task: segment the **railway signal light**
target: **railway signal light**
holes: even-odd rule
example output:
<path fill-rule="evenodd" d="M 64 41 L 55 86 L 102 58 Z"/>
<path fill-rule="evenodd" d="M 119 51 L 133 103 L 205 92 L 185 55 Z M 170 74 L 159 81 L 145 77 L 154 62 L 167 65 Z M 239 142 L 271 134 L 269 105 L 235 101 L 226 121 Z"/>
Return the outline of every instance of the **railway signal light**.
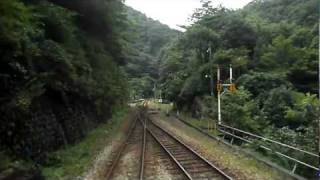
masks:
<path fill-rule="evenodd" d="M 217 84 L 217 90 L 219 94 L 222 90 L 222 84 L 220 83 Z"/>
<path fill-rule="evenodd" d="M 234 83 L 230 84 L 229 88 L 230 92 L 234 93 L 236 91 L 236 87 Z"/>

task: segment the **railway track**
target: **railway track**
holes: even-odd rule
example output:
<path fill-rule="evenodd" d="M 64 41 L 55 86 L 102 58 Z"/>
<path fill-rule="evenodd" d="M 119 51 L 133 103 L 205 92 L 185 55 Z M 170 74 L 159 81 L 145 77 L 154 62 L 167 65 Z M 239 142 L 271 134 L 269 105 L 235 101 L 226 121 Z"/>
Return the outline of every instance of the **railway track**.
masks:
<path fill-rule="evenodd" d="M 124 142 L 115 154 L 113 159 L 110 165 L 107 169 L 108 169 L 106 174 L 105 177 L 107 180 L 112 179 L 122 179 L 122 177 L 118 175 L 120 174 L 118 173 L 124 173 L 118 170 L 122 168 L 123 169 L 129 170 L 126 172 L 126 177 L 130 179 L 143 179 L 144 164 L 145 144 L 145 130 L 143 127 L 142 122 L 138 119 L 136 119 L 131 126 L 129 130 L 129 132 Z M 127 162 L 121 160 L 127 153 L 136 154 L 140 154 L 136 156 L 140 157 L 139 158 L 139 161 L 134 160 L 134 165 L 132 165 L 130 169 L 124 168 L 127 164 Z"/>
<path fill-rule="evenodd" d="M 196 179 L 217 180 L 228 180 L 232 179 L 232 178 L 208 161 L 189 147 L 166 131 L 159 126 L 155 124 L 150 120 L 147 127 L 148 132 L 153 136 L 160 145 L 167 153 L 170 157 L 177 165 L 184 174 L 186 179 Z"/>
<path fill-rule="evenodd" d="M 170 174 L 170 179 L 195 179 L 218 180 L 227 180 L 231 178 L 204 158 L 182 142 L 163 129 L 149 120 L 147 124 L 144 118 L 138 117 L 133 123 L 124 142 L 115 154 L 106 174 L 106 179 L 123 179 L 124 177 L 127 179 L 152 179 L 157 178 L 155 175 L 160 164 L 164 167 L 166 172 Z M 128 162 L 125 161 L 125 156 L 130 153 L 137 155 L 132 161 L 134 162 L 128 169 Z M 125 171 L 120 170 L 125 168 Z"/>
<path fill-rule="evenodd" d="M 187 179 L 184 174 L 170 157 L 162 148 L 159 144 L 152 136 L 150 133 L 147 133 L 147 140 L 146 145 L 147 143 L 146 152 L 146 158 L 144 163 L 145 167 L 144 176 L 144 180 L 165 179 L 178 180 Z"/>

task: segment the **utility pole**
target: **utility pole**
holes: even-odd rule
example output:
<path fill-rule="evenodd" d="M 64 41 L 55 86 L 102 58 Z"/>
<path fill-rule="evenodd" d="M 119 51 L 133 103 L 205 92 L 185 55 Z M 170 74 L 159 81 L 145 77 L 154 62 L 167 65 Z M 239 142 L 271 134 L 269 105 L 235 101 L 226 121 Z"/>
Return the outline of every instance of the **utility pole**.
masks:
<path fill-rule="evenodd" d="M 233 79 L 232 75 L 233 76 L 232 72 L 233 74 L 232 69 L 232 65 L 230 63 L 230 69 L 229 67 L 230 75 L 230 84 L 232 84 L 232 77 Z"/>
<path fill-rule="evenodd" d="M 159 102 L 160 103 L 162 103 L 163 102 L 162 97 L 162 89 L 160 89 Z"/>
<path fill-rule="evenodd" d="M 210 42 L 209 47 L 207 51 L 209 54 L 210 71 L 210 76 L 209 74 L 210 80 L 210 95 L 213 96 L 214 96 L 213 86 L 214 82 L 213 84 L 213 78 L 212 63 L 212 55 L 211 44 Z"/>
<path fill-rule="evenodd" d="M 156 100 L 156 83 L 154 83 L 154 89 L 153 87 L 154 95 L 154 103 Z"/>

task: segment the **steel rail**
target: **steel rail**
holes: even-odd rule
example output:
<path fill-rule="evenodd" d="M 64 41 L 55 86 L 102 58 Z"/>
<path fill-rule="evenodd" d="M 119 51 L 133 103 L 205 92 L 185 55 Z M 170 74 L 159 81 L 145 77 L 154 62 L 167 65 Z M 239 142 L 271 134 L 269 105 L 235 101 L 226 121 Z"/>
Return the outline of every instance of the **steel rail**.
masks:
<path fill-rule="evenodd" d="M 141 123 L 143 126 L 143 141 L 142 145 L 141 160 L 141 164 L 139 178 L 141 180 L 143 180 L 144 172 L 144 165 L 145 159 L 146 143 L 146 122 L 144 119 L 144 123 L 140 120 L 142 119 L 139 119 Z"/>
<path fill-rule="evenodd" d="M 192 177 L 191 176 L 183 167 L 178 161 L 170 152 L 161 142 L 148 127 L 147 129 L 148 131 L 151 135 L 156 141 L 160 146 L 169 156 L 175 163 L 184 174 L 189 180 L 192 180 Z"/>
<path fill-rule="evenodd" d="M 224 172 L 210 162 L 195 151 L 187 145 L 178 139 L 170 133 L 169 132 L 165 130 L 157 124 L 151 121 L 150 121 L 153 125 L 160 129 L 160 130 L 166 134 L 171 138 L 177 142 L 184 147 L 190 152 L 200 159 L 208 165 L 215 170 L 221 175 L 225 178 L 229 180 L 232 180 L 232 178 Z"/>
<path fill-rule="evenodd" d="M 121 146 L 117 154 L 115 159 L 112 162 L 112 164 L 109 170 L 106 175 L 106 179 L 108 180 L 112 178 L 111 177 L 115 168 L 117 165 L 123 152 L 125 149 L 132 134 L 137 123 L 137 117 L 130 128 L 129 132 L 124 142 Z"/>

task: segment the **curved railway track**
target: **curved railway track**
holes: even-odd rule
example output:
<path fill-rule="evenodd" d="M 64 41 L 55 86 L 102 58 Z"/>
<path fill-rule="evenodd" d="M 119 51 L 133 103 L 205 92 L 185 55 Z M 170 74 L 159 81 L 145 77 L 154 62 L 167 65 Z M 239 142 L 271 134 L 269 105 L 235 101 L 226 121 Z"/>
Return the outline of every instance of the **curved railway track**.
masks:
<path fill-rule="evenodd" d="M 146 120 L 138 117 L 133 123 L 126 138 L 124 143 L 123 143 L 115 154 L 106 174 L 105 179 L 120 179 L 116 176 L 122 171 L 116 173 L 123 165 L 126 169 L 126 162 L 121 162 L 121 158 L 127 153 L 132 153 L 132 149 L 135 149 L 134 153 L 139 155 L 139 161 L 134 160 L 135 162 L 134 167 L 131 167 L 129 179 L 152 179 L 149 174 L 157 174 L 153 169 L 158 165 L 151 159 L 160 159 L 160 162 L 165 166 L 167 171 L 172 175 L 172 179 L 188 179 L 223 180 L 230 180 L 232 178 L 208 161 L 192 149 L 156 124 L 151 121 L 146 122 Z M 155 146 L 159 147 L 157 152 L 149 152 L 150 146 L 154 147 Z M 146 159 L 145 154 L 149 154 Z M 151 167 L 153 163 L 155 167 Z"/>

